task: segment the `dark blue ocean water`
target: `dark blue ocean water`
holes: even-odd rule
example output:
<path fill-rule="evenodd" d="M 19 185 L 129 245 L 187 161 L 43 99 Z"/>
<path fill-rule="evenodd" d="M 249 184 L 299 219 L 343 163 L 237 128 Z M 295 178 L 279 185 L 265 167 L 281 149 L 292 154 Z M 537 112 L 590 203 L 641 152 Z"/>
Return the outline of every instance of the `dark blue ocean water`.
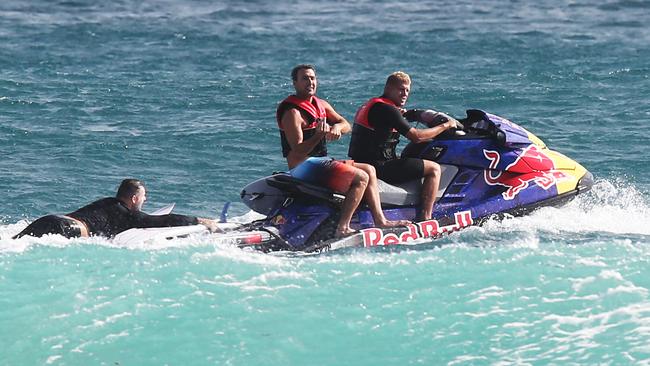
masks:
<path fill-rule="evenodd" d="M 604 364 L 650 364 L 650 188 L 648 127 L 650 84 L 650 4 L 646 1 L 413 1 L 295 2 L 229 1 L 4 1 L 0 3 L 0 365 L 151 365 Z M 408 106 L 433 108 L 461 117 L 467 108 L 480 108 L 522 124 L 553 148 L 577 160 L 597 177 L 593 191 L 561 209 L 546 208 L 528 216 L 472 228 L 416 249 L 351 250 L 315 256 L 266 255 L 190 238 L 177 240 L 162 248 L 120 248 L 101 238 L 68 240 L 54 238 L 14 241 L 7 239 L 35 218 L 50 213 L 69 212 L 97 198 L 113 194 L 121 178 L 138 176 L 148 184 L 149 211 L 175 201 L 177 212 L 216 217 L 225 201 L 237 201 L 240 188 L 254 179 L 284 168 L 274 117 L 276 103 L 292 91 L 289 73 L 295 63 L 315 63 L 320 80 L 319 93 L 350 121 L 359 104 L 381 92 L 387 74 L 401 69 L 414 78 Z M 345 157 L 349 137 L 329 147 L 333 156 Z"/>

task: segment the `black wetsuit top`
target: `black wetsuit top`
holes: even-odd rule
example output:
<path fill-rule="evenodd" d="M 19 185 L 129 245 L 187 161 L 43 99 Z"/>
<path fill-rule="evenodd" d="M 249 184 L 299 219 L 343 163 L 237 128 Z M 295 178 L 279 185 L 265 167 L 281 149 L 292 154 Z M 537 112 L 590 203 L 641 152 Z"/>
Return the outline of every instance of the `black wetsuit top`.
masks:
<path fill-rule="evenodd" d="M 157 216 L 147 214 L 141 211 L 137 211 L 129 210 L 126 205 L 116 198 L 111 197 L 98 200 L 75 211 L 66 215 L 85 223 L 91 236 L 99 236 L 112 237 L 119 233 L 132 228 L 139 228 L 162 227 L 194 225 L 198 223 L 197 217 L 174 214 L 161 215 Z"/>
<path fill-rule="evenodd" d="M 399 141 L 399 135 L 406 135 L 412 127 L 396 107 L 383 103 L 376 103 L 368 110 L 368 119 L 371 123 L 374 131 L 355 123 L 353 128 L 349 151 L 348 155 L 357 162 L 368 163 L 373 165 L 390 160 L 397 159 L 396 151 L 396 146 Z"/>
<path fill-rule="evenodd" d="M 377 178 L 389 183 L 397 184 L 424 177 L 424 163 L 422 159 L 412 158 L 397 158 L 396 149 L 400 135 L 406 136 L 412 127 L 402 115 L 399 109 L 386 103 L 377 102 L 369 108 L 367 118 L 373 130 L 355 122 L 352 133 L 348 154 L 354 161 L 373 165 L 376 169 Z"/>

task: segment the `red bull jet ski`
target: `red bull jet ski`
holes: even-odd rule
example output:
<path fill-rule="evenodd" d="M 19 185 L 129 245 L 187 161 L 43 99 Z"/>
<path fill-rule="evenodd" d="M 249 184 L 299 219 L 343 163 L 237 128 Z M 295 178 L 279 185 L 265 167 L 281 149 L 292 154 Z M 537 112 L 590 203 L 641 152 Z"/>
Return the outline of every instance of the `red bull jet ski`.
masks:
<path fill-rule="evenodd" d="M 264 219 L 248 224 L 247 229 L 268 232 L 271 239 L 258 245 L 258 249 L 266 251 L 282 250 L 311 252 L 350 246 L 377 246 L 407 243 L 418 240 L 429 241 L 443 235 L 471 225 L 479 224 L 486 219 L 507 214 L 517 216 L 525 214 L 539 207 L 560 205 L 591 188 L 594 178 L 584 167 L 560 153 L 549 149 L 540 139 L 520 126 L 504 118 L 478 110 L 468 110 L 466 118 L 459 120 L 464 127 L 458 131 L 449 130 L 430 142 L 407 144 L 401 155 L 431 160 L 441 164 L 442 174 L 432 219 L 400 228 L 383 229 L 375 228 L 370 211 L 362 205 L 356 211 L 350 225 L 360 232 L 341 240 L 333 240 L 340 205 L 345 197 L 341 194 L 296 178 L 289 172 L 278 173 L 257 180 L 244 187 L 240 195 L 243 202 L 253 210 L 264 215 Z M 383 211 L 388 219 L 414 220 L 419 210 L 421 181 L 417 180 L 398 185 L 391 185 L 379 180 L 379 188 Z M 434 122 L 428 127 L 447 121 L 439 120 Z"/>

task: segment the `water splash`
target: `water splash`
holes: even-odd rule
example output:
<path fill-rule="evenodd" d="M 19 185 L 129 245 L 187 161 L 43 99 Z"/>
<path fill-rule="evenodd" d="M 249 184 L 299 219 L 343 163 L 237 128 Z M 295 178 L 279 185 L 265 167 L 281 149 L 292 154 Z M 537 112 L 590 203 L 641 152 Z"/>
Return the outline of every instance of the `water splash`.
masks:
<path fill-rule="evenodd" d="M 552 207 L 547 207 L 534 211 L 531 215 L 497 221 L 493 220 L 485 224 L 484 228 L 489 231 L 515 232 L 513 231 L 541 232 L 558 235 L 600 233 L 650 235 L 650 213 L 647 201 L 641 192 L 628 183 L 618 180 L 613 181 L 605 180 L 598 180 L 588 194 L 579 196 L 574 200 L 566 205 L 558 208 Z"/>
<path fill-rule="evenodd" d="M 573 201 L 562 207 L 543 207 L 524 217 L 510 217 L 500 220 L 489 220 L 480 227 L 472 227 L 434 242 L 429 245 L 424 241 L 417 243 L 419 248 L 427 250 L 445 245 L 490 246 L 508 244 L 523 247 L 538 248 L 541 236 L 568 243 L 577 243 L 581 241 L 590 241 L 605 234 L 650 236 L 650 211 L 646 197 L 633 185 L 621 179 L 609 180 L 602 179 L 597 181 L 589 193 L 577 197 Z M 68 239 L 55 235 L 38 238 L 24 237 L 16 241 L 10 238 L 28 225 L 28 221 L 22 220 L 16 223 L 0 226 L 0 253 L 14 252 L 20 253 L 35 245 L 44 245 L 58 247 L 81 244 L 90 244 L 135 250 L 168 250 L 176 248 L 201 247 L 213 247 L 214 243 L 210 241 L 209 236 L 198 234 L 180 238 L 124 247 L 103 238 L 84 238 Z M 260 215 L 251 211 L 239 216 L 231 218 L 229 222 L 244 223 L 259 219 Z M 360 255 L 359 260 L 373 262 L 380 259 Z M 217 255 L 230 252 L 222 245 Z M 400 250 L 401 249 L 376 249 L 372 252 Z M 305 256 L 289 255 L 280 253 L 279 256 L 301 257 Z M 231 245 L 235 252 L 241 253 L 241 250 Z M 337 260 L 338 257 L 330 257 L 329 260 Z"/>

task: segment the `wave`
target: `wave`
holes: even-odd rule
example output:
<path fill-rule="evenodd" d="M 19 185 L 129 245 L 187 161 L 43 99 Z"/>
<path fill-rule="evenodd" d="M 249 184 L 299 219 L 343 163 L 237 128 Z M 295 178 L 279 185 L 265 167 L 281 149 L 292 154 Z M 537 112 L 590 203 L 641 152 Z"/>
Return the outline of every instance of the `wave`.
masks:
<path fill-rule="evenodd" d="M 568 204 L 559 208 L 549 207 L 542 208 L 527 216 L 490 221 L 483 226 L 489 230 L 510 231 L 541 231 L 555 234 L 562 233 L 566 234 L 573 233 L 600 233 L 642 235 L 650 235 L 650 215 L 649 206 L 645 196 L 632 185 L 621 180 L 602 180 L 596 181 L 591 191 L 587 194 L 579 196 Z"/>

